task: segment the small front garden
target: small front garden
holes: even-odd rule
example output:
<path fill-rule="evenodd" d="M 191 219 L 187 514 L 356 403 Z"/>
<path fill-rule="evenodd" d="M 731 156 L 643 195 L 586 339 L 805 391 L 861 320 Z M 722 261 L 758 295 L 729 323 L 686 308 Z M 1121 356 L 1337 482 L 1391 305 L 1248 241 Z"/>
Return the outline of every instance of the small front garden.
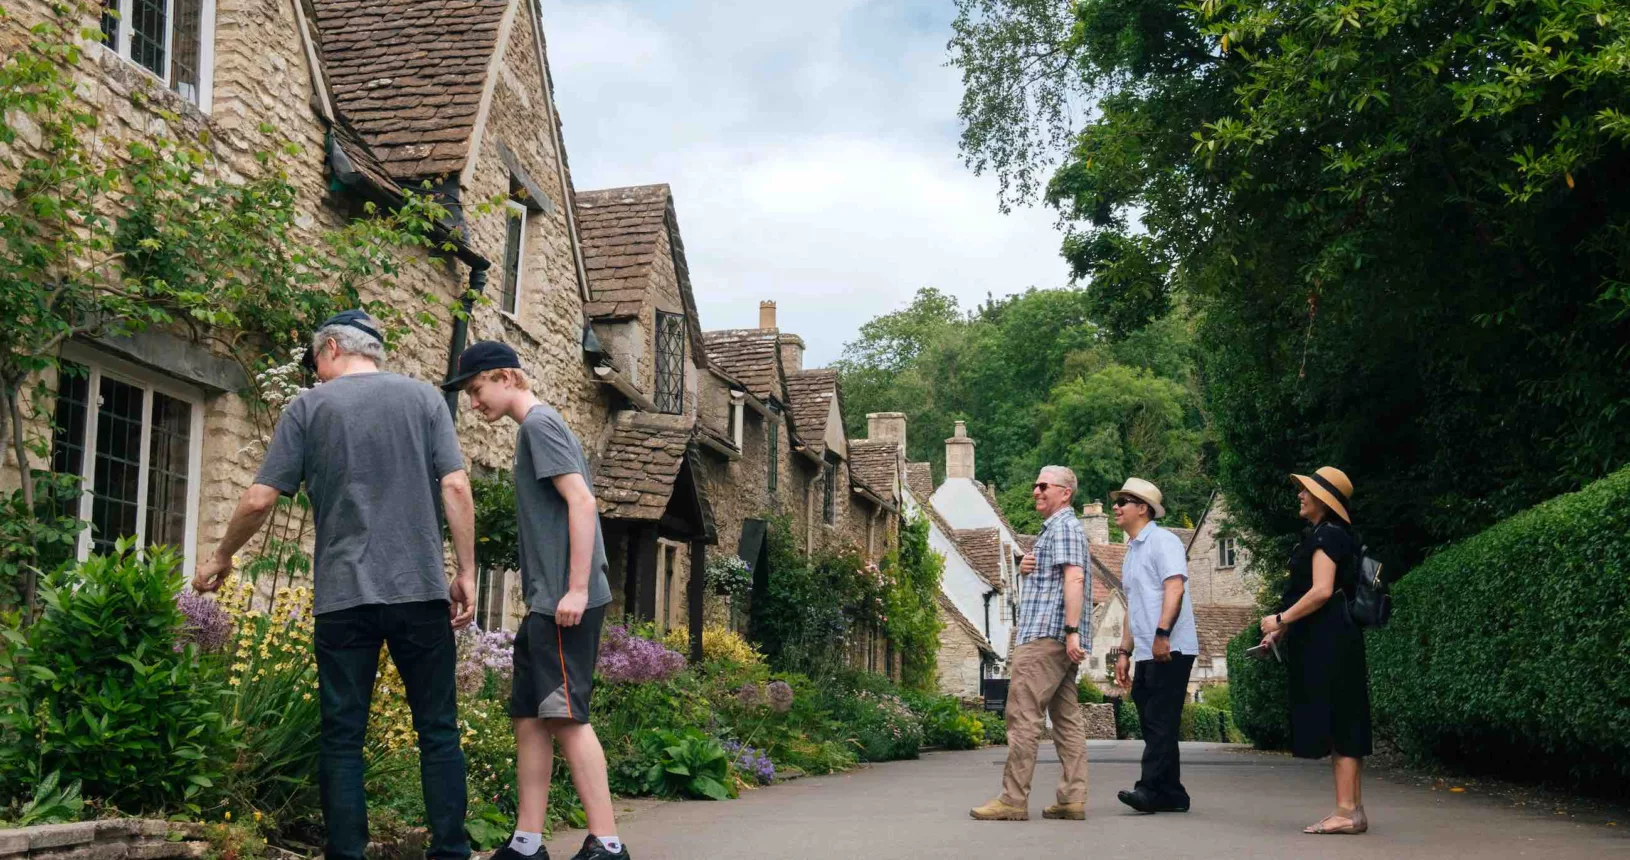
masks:
<path fill-rule="evenodd" d="M 216 597 L 185 592 L 178 557 L 162 548 L 139 554 L 123 544 L 115 553 L 64 566 L 41 581 L 39 618 L 25 627 L 15 613 L 5 620 L 0 658 L 0 826 L 133 816 L 209 822 L 214 837 L 240 858 L 267 843 L 313 854 L 323 842 L 315 779 L 319 722 L 310 591 L 302 586 L 254 584 L 235 575 Z M 1001 719 L 965 708 L 949 697 L 898 686 L 880 675 L 848 670 L 825 646 L 842 643 L 855 607 L 820 616 L 821 632 L 797 626 L 778 644 L 802 672 L 770 659 L 723 625 L 704 630 L 704 661 L 692 665 L 683 655 L 685 630 L 660 635 L 652 625 L 607 625 L 598 667 L 592 719 L 606 747 L 612 789 L 619 795 L 723 801 L 790 776 L 831 773 L 869 762 L 916 758 L 925 746 L 963 750 L 1006 741 Z M 457 676 L 470 794 L 469 832 L 477 849 L 499 846 L 513 828 L 516 806 L 514 745 L 507 709 L 512 633 L 471 629 L 460 632 Z M 384 653 L 372 707 L 366 778 L 375 840 L 400 841 L 425 820 L 414 734 L 400 678 Z M 909 608 L 909 595 L 896 592 L 898 554 L 878 573 L 852 574 L 878 605 Z M 583 823 L 582 809 L 561 763 L 549 797 L 551 826 Z M 802 588 L 840 565 L 817 557 L 787 579 Z M 305 561 L 280 546 L 278 567 Z M 247 574 L 267 566 L 253 558 L 241 566 Z"/>

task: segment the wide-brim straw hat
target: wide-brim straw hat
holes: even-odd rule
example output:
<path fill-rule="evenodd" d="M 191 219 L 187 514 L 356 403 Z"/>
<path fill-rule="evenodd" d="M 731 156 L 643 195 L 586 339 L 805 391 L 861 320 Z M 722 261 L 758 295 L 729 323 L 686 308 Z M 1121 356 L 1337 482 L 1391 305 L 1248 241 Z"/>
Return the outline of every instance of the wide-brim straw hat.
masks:
<path fill-rule="evenodd" d="M 1352 520 L 1350 513 L 1350 499 L 1353 491 L 1351 483 L 1345 473 L 1336 468 L 1327 466 L 1317 469 L 1312 476 L 1293 474 L 1291 477 L 1344 521 L 1350 524 Z"/>
<path fill-rule="evenodd" d="M 1155 519 L 1164 517 L 1166 512 L 1162 504 L 1163 496 L 1158 487 L 1149 481 L 1133 477 L 1126 480 L 1121 489 L 1110 492 L 1111 500 L 1124 496 L 1129 496 L 1150 505 Z"/>

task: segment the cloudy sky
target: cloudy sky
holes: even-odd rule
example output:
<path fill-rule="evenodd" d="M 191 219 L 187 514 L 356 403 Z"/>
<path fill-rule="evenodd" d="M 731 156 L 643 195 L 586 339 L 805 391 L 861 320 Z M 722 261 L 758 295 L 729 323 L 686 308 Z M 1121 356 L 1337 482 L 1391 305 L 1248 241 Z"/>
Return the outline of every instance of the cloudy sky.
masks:
<path fill-rule="evenodd" d="M 1067 283 L 1050 209 L 997 211 L 994 178 L 972 176 L 958 155 L 960 78 L 945 62 L 953 10 L 952 0 L 817 0 L 798 4 L 743 0 L 543 0 L 550 56 L 576 188 L 589 189 L 666 182 L 672 186 L 703 325 L 708 329 L 756 326 L 759 299 L 777 300 L 782 328 L 802 334 L 808 345 L 807 367 L 832 361 L 865 320 L 902 306 L 920 286 L 933 285 L 971 307 L 987 296 Z"/>

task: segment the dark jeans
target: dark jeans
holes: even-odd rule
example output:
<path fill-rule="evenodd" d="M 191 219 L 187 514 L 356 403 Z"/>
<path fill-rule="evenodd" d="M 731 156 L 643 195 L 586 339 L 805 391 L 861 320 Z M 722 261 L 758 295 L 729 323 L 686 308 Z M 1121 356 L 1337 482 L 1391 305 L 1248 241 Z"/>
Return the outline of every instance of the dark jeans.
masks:
<path fill-rule="evenodd" d="M 1189 797 L 1180 780 L 1179 741 L 1181 715 L 1186 698 L 1188 679 L 1196 656 L 1173 653 L 1170 662 L 1141 661 L 1136 664 L 1131 696 L 1137 710 L 1145 745 L 1141 777 L 1136 787 L 1145 790 L 1161 804 L 1187 805 Z"/>
<path fill-rule="evenodd" d="M 467 803 L 465 760 L 458 740 L 455 679 L 456 645 L 445 600 L 391 605 L 364 605 L 316 616 L 314 636 L 318 670 L 321 717 L 319 784 L 327 838 L 324 854 L 331 860 L 362 860 L 368 840 L 363 749 L 381 645 L 386 643 L 403 681 L 420 750 L 422 787 L 431 837 L 426 853 L 433 860 L 466 860 L 471 854 L 464 827 Z"/>

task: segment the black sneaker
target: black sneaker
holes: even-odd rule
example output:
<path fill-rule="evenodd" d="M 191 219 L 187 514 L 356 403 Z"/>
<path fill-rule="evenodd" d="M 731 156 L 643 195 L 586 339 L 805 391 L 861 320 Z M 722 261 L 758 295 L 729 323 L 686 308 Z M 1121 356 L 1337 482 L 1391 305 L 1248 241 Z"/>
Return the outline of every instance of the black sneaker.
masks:
<path fill-rule="evenodd" d="M 551 860 L 547 848 L 540 845 L 537 853 L 529 856 L 515 850 L 507 843 L 497 850 L 490 856 L 489 860 Z"/>
<path fill-rule="evenodd" d="M 572 860 L 629 860 L 630 855 L 625 843 L 619 852 L 615 854 L 607 850 L 597 837 L 591 834 L 586 839 L 581 849 L 573 856 Z"/>

